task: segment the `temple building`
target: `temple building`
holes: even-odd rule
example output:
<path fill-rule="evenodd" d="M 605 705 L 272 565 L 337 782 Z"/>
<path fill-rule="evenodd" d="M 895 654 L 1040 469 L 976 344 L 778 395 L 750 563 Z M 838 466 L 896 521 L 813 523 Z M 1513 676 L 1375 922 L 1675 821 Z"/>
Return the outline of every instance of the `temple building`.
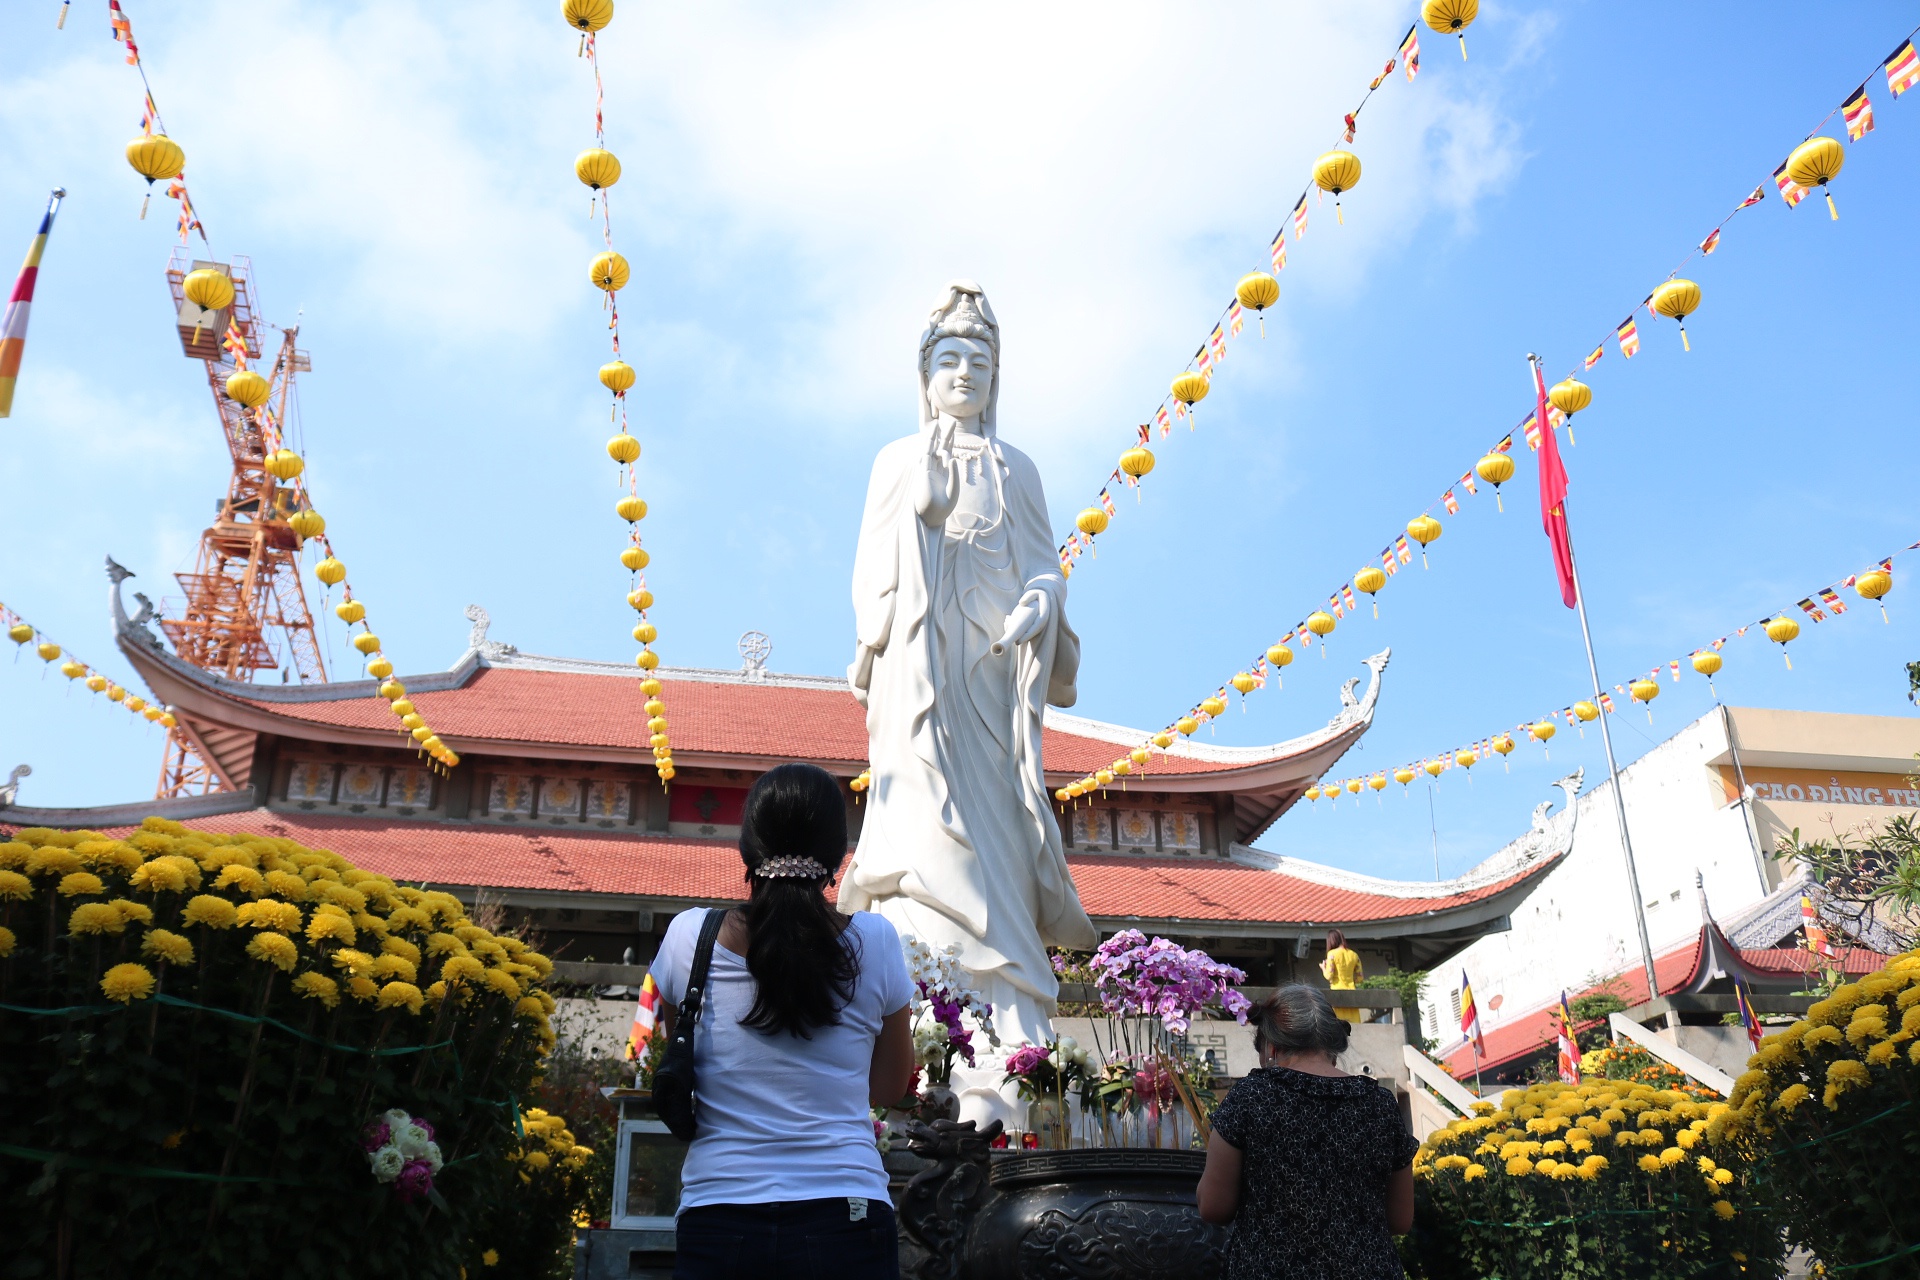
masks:
<path fill-rule="evenodd" d="M 865 716 L 841 677 L 773 674 L 751 661 L 740 671 L 659 668 L 672 726 L 677 775 L 668 787 L 657 781 L 634 667 L 532 655 L 488 638 L 486 613 L 474 607 L 468 649 L 448 671 L 403 677 L 410 698 L 462 759 L 449 775 L 431 771 L 369 680 L 280 687 L 235 681 L 184 662 L 114 598 L 118 644 L 158 700 L 170 706 L 226 790 L 211 795 L 68 810 L 0 809 L 0 827 L 40 825 L 119 832 L 153 812 L 211 830 L 259 832 L 329 849 L 397 880 L 488 897 L 532 921 L 556 960 L 648 961 L 673 914 L 692 906 L 741 900 L 746 888 L 735 844 L 746 791 L 762 770 L 789 760 L 811 761 L 849 783 L 865 769 Z M 1341 927 L 1372 973 L 1432 967 L 1504 922 L 1566 848 L 1538 832 L 1461 880 L 1415 883 L 1383 881 L 1249 847 L 1370 728 L 1388 658 L 1384 653 L 1367 660 L 1368 680 L 1351 679 L 1325 727 L 1268 747 L 1233 747 L 1182 739 L 1134 776 L 1059 812 L 1072 874 L 1086 908 L 1104 936 L 1128 927 L 1171 937 L 1247 969 L 1251 985 L 1318 979 L 1325 929 Z M 1048 710 L 1043 747 L 1049 786 L 1059 787 L 1124 755 L 1149 733 Z M 847 789 L 850 828 L 858 834 L 862 797 Z"/>

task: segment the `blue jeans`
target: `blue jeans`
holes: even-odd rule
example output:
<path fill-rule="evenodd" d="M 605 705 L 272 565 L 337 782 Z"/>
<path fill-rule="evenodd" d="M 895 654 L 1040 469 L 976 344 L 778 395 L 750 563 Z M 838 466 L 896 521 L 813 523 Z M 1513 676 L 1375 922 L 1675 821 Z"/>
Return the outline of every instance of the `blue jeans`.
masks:
<path fill-rule="evenodd" d="M 886 1280 L 899 1280 L 895 1213 L 884 1199 L 867 1200 L 864 1218 L 854 1221 L 852 1203 L 846 1197 L 788 1202 L 708 1205 L 683 1210 L 678 1219 L 674 1280 Z"/>

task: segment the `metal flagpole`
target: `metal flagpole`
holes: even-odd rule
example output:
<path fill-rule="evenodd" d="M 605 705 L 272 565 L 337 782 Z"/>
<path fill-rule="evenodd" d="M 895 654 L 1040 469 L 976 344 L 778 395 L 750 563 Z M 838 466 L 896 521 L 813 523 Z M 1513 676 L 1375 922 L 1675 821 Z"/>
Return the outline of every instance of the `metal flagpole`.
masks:
<path fill-rule="evenodd" d="M 1581 586 L 1571 539 L 1569 521 L 1567 525 L 1569 564 L 1572 574 L 1578 612 L 1589 665 L 1595 707 L 1602 711 L 1599 719 L 1620 830 L 1633 909 L 1648 987 L 1648 1000 L 1659 998 L 1659 991 L 1634 854 L 1631 843 L 1618 768 L 1611 740 L 1607 714 L 1601 701 L 1601 688 Z M 1563 520 L 1568 520 L 1564 498 L 1561 509 Z"/>

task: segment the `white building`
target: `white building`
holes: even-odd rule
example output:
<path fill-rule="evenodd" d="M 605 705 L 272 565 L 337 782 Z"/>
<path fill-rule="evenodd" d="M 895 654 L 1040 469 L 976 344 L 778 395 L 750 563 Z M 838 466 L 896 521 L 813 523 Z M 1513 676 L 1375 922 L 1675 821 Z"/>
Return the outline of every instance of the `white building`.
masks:
<path fill-rule="evenodd" d="M 1920 719 L 1730 708 L 1703 715 L 1623 770 L 1621 780 L 1645 915 L 1662 994 L 1687 978 L 1703 920 L 1696 877 L 1714 916 L 1744 954 L 1778 948 L 1799 926 L 1796 869 L 1766 855 L 1796 828 L 1813 839 L 1920 810 L 1920 786 L 1909 775 L 1920 769 Z M 1483 1068 L 1529 1057 L 1538 1050 L 1562 991 L 1573 997 L 1606 982 L 1631 1005 L 1648 997 L 1611 782 L 1605 779 L 1578 798 L 1574 837 L 1568 854 L 1511 913 L 1511 930 L 1480 938 L 1430 979 L 1422 998 L 1427 1034 L 1455 1075 L 1471 1075 L 1474 1057 L 1459 1034 L 1458 1013 L 1462 969 L 1470 979 L 1487 1041 Z M 1511 845 L 1483 866 L 1511 857 Z M 1753 796 L 1742 802 L 1742 780 Z"/>

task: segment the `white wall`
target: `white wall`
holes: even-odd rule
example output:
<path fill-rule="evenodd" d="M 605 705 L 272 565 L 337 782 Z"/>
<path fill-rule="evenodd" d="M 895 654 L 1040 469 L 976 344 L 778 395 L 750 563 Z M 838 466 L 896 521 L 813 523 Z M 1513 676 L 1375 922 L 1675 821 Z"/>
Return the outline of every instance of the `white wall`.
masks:
<path fill-rule="evenodd" d="M 1433 974 L 1422 997 L 1423 1007 L 1438 1009 L 1440 1053 L 1459 1045 L 1458 1022 L 1450 1016 L 1462 969 L 1468 972 L 1486 1031 L 1556 1002 L 1563 987 L 1571 994 L 1610 974 L 1640 968 L 1641 960 L 1611 784 L 1605 780 L 1578 798 L 1578 820 L 1570 853 L 1511 914 L 1512 931 L 1481 938 Z M 1655 953 L 1695 935 L 1701 923 L 1694 874 L 1701 873 L 1714 915 L 1723 916 L 1766 895 L 1769 890 L 1741 807 L 1726 804 L 1721 782 L 1708 762 L 1727 749 L 1718 711 L 1690 724 L 1622 771 L 1623 791 L 1652 945 Z M 1615 714 L 1641 714 L 1635 707 Z M 1502 1007 L 1489 1009 L 1497 995 Z"/>

